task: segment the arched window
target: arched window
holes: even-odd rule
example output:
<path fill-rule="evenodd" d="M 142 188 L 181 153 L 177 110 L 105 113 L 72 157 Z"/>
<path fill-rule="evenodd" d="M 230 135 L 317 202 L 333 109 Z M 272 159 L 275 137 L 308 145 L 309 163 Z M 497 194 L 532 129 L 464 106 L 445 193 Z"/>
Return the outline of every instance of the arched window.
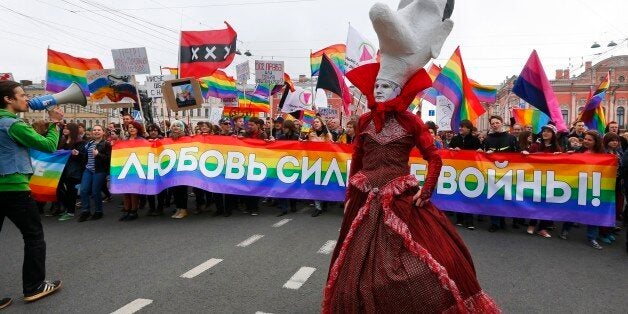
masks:
<path fill-rule="evenodd" d="M 580 108 L 579 106 L 577 110 L 578 112 L 579 115 L 583 110 L 585 108 L 582 106 Z"/>
<path fill-rule="evenodd" d="M 624 128 L 624 124 L 625 108 L 623 107 L 619 107 L 617 108 L 616 117 L 616 121 L 618 122 L 619 128 L 623 129 Z"/>
<path fill-rule="evenodd" d="M 569 110 L 567 109 L 561 109 L 561 111 L 562 117 L 564 122 L 565 120 L 565 123 L 568 123 L 570 121 L 569 118 Z"/>

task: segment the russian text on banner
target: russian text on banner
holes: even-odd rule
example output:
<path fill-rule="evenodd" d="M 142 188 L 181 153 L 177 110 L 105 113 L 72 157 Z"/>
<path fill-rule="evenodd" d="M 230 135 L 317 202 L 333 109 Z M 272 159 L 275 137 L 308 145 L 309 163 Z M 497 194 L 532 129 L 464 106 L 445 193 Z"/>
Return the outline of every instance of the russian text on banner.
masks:
<path fill-rule="evenodd" d="M 182 185 L 198 187 L 212 192 L 256 196 L 340 201 L 344 199 L 352 146 L 326 143 L 283 141 L 269 143 L 258 140 L 240 140 L 234 137 L 196 136 L 173 142 L 169 139 L 153 142 L 141 140 L 116 143 L 113 150 L 111 173 L 112 193 L 127 193 L 154 194 L 168 187 Z M 578 222 L 587 224 L 609 226 L 614 224 L 616 159 L 613 155 L 577 154 L 534 154 L 527 156 L 519 154 L 489 154 L 473 152 L 444 150 L 439 152 L 443 160 L 443 167 L 432 201 L 442 210 L 489 215 Z M 422 183 L 427 169 L 426 164 L 415 149 L 409 161 L 409 169 Z"/>

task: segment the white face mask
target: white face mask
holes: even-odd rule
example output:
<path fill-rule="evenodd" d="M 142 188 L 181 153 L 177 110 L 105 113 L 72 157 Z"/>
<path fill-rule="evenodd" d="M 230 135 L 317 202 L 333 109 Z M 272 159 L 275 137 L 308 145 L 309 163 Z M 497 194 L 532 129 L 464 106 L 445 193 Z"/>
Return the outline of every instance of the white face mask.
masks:
<path fill-rule="evenodd" d="M 378 102 L 383 102 L 392 99 L 396 97 L 400 94 L 401 90 L 399 85 L 391 81 L 383 79 L 377 79 L 376 83 L 375 81 L 374 92 L 375 100 Z"/>

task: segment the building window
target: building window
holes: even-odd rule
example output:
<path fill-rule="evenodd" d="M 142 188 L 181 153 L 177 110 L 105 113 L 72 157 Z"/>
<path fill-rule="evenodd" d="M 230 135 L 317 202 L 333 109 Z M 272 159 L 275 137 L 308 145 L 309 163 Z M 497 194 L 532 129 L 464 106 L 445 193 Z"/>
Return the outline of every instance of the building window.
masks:
<path fill-rule="evenodd" d="M 197 116 L 200 117 L 201 115 L 201 108 L 197 108 Z"/>
<path fill-rule="evenodd" d="M 619 107 L 617 108 L 616 119 L 617 123 L 618 121 L 619 128 L 623 129 L 624 127 L 624 119 L 625 111 L 624 107 Z"/>
<path fill-rule="evenodd" d="M 621 83 L 624 83 L 625 82 L 625 78 L 623 75 L 618 77 L 618 81 Z"/>
<path fill-rule="evenodd" d="M 205 117 L 209 117 L 209 108 L 205 108 Z"/>
<path fill-rule="evenodd" d="M 578 111 L 577 109 L 578 114 L 579 114 L 583 111 L 584 107 L 578 107 Z"/>
<path fill-rule="evenodd" d="M 563 120 L 566 122 L 570 121 L 569 118 L 569 110 L 567 109 L 562 109 L 561 112 Z"/>

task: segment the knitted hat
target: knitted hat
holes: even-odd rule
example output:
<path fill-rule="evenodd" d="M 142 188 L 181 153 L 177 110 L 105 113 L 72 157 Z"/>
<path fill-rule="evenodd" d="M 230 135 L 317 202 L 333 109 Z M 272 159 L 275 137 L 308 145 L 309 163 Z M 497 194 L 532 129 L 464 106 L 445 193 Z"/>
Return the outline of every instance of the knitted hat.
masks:
<path fill-rule="evenodd" d="M 433 58 L 438 56 L 445 40 L 453 28 L 453 23 L 449 18 L 453 12 L 454 0 L 401 0 L 397 11 L 393 11 L 385 4 L 377 3 L 369 10 L 370 17 L 379 40 L 381 59 L 381 64 L 377 79 L 383 79 L 396 83 L 402 88 L 413 74 L 423 67 Z"/>

